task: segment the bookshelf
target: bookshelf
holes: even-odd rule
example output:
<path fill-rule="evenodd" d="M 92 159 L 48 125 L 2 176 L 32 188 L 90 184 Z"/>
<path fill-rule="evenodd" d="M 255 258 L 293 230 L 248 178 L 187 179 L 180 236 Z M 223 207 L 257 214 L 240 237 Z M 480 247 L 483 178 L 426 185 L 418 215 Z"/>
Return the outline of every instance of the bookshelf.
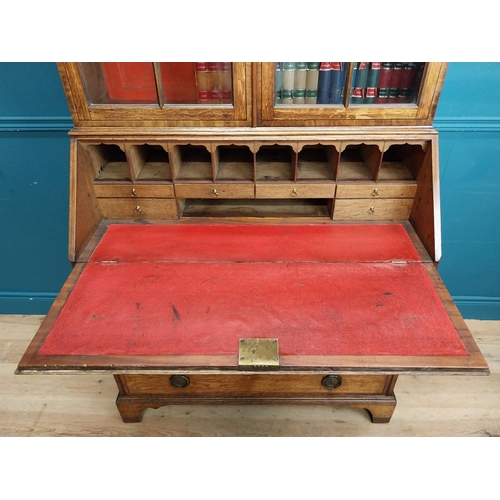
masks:
<path fill-rule="evenodd" d="M 446 63 L 59 63 L 59 70 L 75 125 L 71 133 L 69 259 L 76 267 L 20 364 L 20 371 L 102 371 L 114 374 L 119 390 L 117 406 L 124 421 L 140 421 L 144 409 L 172 404 L 258 403 L 331 404 L 368 409 L 374 422 L 389 422 L 396 405 L 394 388 L 399 373 L 487 374 L 488 368 L 435 269 L 441 257 L 438 133 L 431 125 L 446 70 Z M 240 345 L 252 341 L 250 371 Z M 100 320 L 104 321 L 99 344 L 90 349 Z M 75 321 L 69 339 L 61 323 Z M 73 346 L 74 337 L 92 335 Z M 264 354 L 258 344 L 264 338 L 268 347 Z"/>

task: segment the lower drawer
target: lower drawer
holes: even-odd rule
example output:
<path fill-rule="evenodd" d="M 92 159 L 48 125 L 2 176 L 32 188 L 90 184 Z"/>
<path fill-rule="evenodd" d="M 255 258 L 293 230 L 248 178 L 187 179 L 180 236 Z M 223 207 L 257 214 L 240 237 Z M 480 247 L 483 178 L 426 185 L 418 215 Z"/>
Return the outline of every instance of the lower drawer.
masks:
<path fill-rule="evenodd" d="M 325 395 L 368 394 L 385 394 L 390 377 L 385 375 L 341 375 L 336 379 L 323 381 L 327 374 L 308 374 L 280 373 L 272 374 L 254 373 L 214 374 L 208 373 L 182 375 L 181 371 L 175 380 L 176 375 L 154 374 L 139 374 L 121 375 L 120 378 L 127 395 L 162 395 L 175 397 L 200 396 L 251 396 L 260 397 L 314 395 Z M 336 385 L 336 381 L 340 381 L 340 386 L 328 388 L 324 385 Z M 183 387 L 174 387 L 175 382 L 179 385 L 188 384 Z"/>
<path fill-rule="evenodd" d="M 173 199 L 151 198 L 136 198 L 132 199 L 124 198 L 97 198 L 98 205 L 103 218 L 112 219 L 178 219 L 177 201 Z"/>
<path fill-rule="evenodd" d="M 414 199 L 337 199 L 335 202 L 333 220 L 342 221 L 363 221 L 408 220 L 412 205 Z"/>

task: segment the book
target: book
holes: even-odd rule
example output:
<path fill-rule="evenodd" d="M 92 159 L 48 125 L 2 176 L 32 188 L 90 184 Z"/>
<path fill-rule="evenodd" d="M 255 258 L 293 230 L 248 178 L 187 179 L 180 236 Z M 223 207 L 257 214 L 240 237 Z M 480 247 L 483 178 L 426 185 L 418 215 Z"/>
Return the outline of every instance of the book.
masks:
<path fill-rule="evenodd" d="M 304 104 L 305 102 L 306 83 L 307 71 L 307 62 L 295 62 L 294 73 L 294 85 L 292 95 L 294 105 L 295 104 Z"/>
<path fill-rule="evenodd" d="M 416 63 L 412 62 L 404 62 L 403 66 L 401 78 L 400 87 L 398 91 L 398 102 L 403 103 L 410 103 L 413 97 L 413 86 L 417 67 Z"/>
<path fill-rule="evenodd" d="M 364 104 L 374 104 L 376 101 L 378 84 L 380 75 L 381 66 L 381 62 L 370 62 L 369 66 L 366 87 L 366 93 L 364 99 Z"/>
<path fill-rule="evenodd" d="M 294 84 L 295 62 L 283 62 L 282 79 L 283 82 L 281 95 L 282 99 L 282 104 L 293 104 L 293 100 L 292 93 L 294 88 Z"/>
<path fill-rule="evenodd" d="M 388 104 L 398 103 L 399 89 L 401 88 L 403 72 L 403 68 L 404 64 L 401 62 L 394 62 L 393 65 L 392 74 L 390 80 L 389 92 L 388 99 Z"/>
<path fill-rule="evenodd" d="M 364 62 L 357 63 L 356 73 L 353 77 L 353 89 L 351 95 L 351 103 L 356 104 L 363 104 L 366 90 L 366 86 L 368 74 L 368 64 L 370 63 Z"/>
<path fill-rule="evenodd" d="M 317 104 L 328 104 L 329 100 L 329 94 L 331 78 L 331 74 L 332 70 L 330 62 L 321 62 L 318 75 L 318 85 Z"/>
<path fill-rule="evenodd" d="M 376 99 L 376 104 L 384 104 L 388 102 L 389 94 L 394 63 L 390 62 L 382 62 L 379 77 L 378 87 L 378 91 Z"/>
<path fill-rule="evenodd" d="M 306 86 L 305 101 L 306 104 L 317 104 L 318 86 L 319 71 L 320 63 L 318 62 L 307 62 Z"/>
<path fill-rule="evenodd" d="M 207 77 L 208 85 L 207 83 L 208 91 L 208 104 L 216 104 L 220 103 L 221 96 L 220 95 L 220 72 L 219 63 L 213 62 L 207 62 Z"/>
<path fill-rule="evenodd" d="M 281 104 L 282 102 L 282 95 L 281 97 L 283 82 L 283 76 L 282 69 L 283 63 L 281 62 L 276 62 L 275 65 L 275 103 L 277 104 Z"/>
<path fill-rule="evenodd" d="M 219 85 L 220 89 L 219 102 L 222 104 L 232 104 L 232 62 L 221 62 L 217 63 L 219 70 Z"/>
<path fill-rule="evenodd" d="M 198 104 L 209 104 L 209 88 L 208 67 L 208 63 L 204 62 L 195 62 L 195 73 L 197 92 L 197 98 Z"/>
<path fill-rule="evenodd" d="M 329 104 L 340 104 L 342 101 L 342 90 L 343 82 L 342 78 L 343 72 L 343 63 L 339 62 L 331 62 L 331 74 L 330 81 L 329 100 Z"/>

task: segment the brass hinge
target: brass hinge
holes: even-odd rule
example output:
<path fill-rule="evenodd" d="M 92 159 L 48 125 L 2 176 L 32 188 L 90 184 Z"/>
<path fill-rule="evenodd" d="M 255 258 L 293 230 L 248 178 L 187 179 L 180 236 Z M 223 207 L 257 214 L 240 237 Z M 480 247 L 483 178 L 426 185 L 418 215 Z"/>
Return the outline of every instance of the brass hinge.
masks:
<path fill-rule="evenodd" d="M 238 366 L 239 370 L 259 370 L 263 371 L 272 370 L 279 370 L 279 348 L 277 339 L 261 338 L 248 338 L 239 340 Z"/>

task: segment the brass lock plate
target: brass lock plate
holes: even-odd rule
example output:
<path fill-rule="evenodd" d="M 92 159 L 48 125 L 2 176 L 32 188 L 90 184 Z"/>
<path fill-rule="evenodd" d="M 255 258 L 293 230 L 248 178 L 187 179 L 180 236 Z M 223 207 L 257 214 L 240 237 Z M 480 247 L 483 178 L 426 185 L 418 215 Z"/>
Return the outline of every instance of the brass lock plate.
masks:
<path fill-rule="evenodd" d="M 247 338 L 239 340 L 239 345 L 238 366 L 240 370 L 279 370 L 279 345 L 277 339 L 261 338 Z"/>

